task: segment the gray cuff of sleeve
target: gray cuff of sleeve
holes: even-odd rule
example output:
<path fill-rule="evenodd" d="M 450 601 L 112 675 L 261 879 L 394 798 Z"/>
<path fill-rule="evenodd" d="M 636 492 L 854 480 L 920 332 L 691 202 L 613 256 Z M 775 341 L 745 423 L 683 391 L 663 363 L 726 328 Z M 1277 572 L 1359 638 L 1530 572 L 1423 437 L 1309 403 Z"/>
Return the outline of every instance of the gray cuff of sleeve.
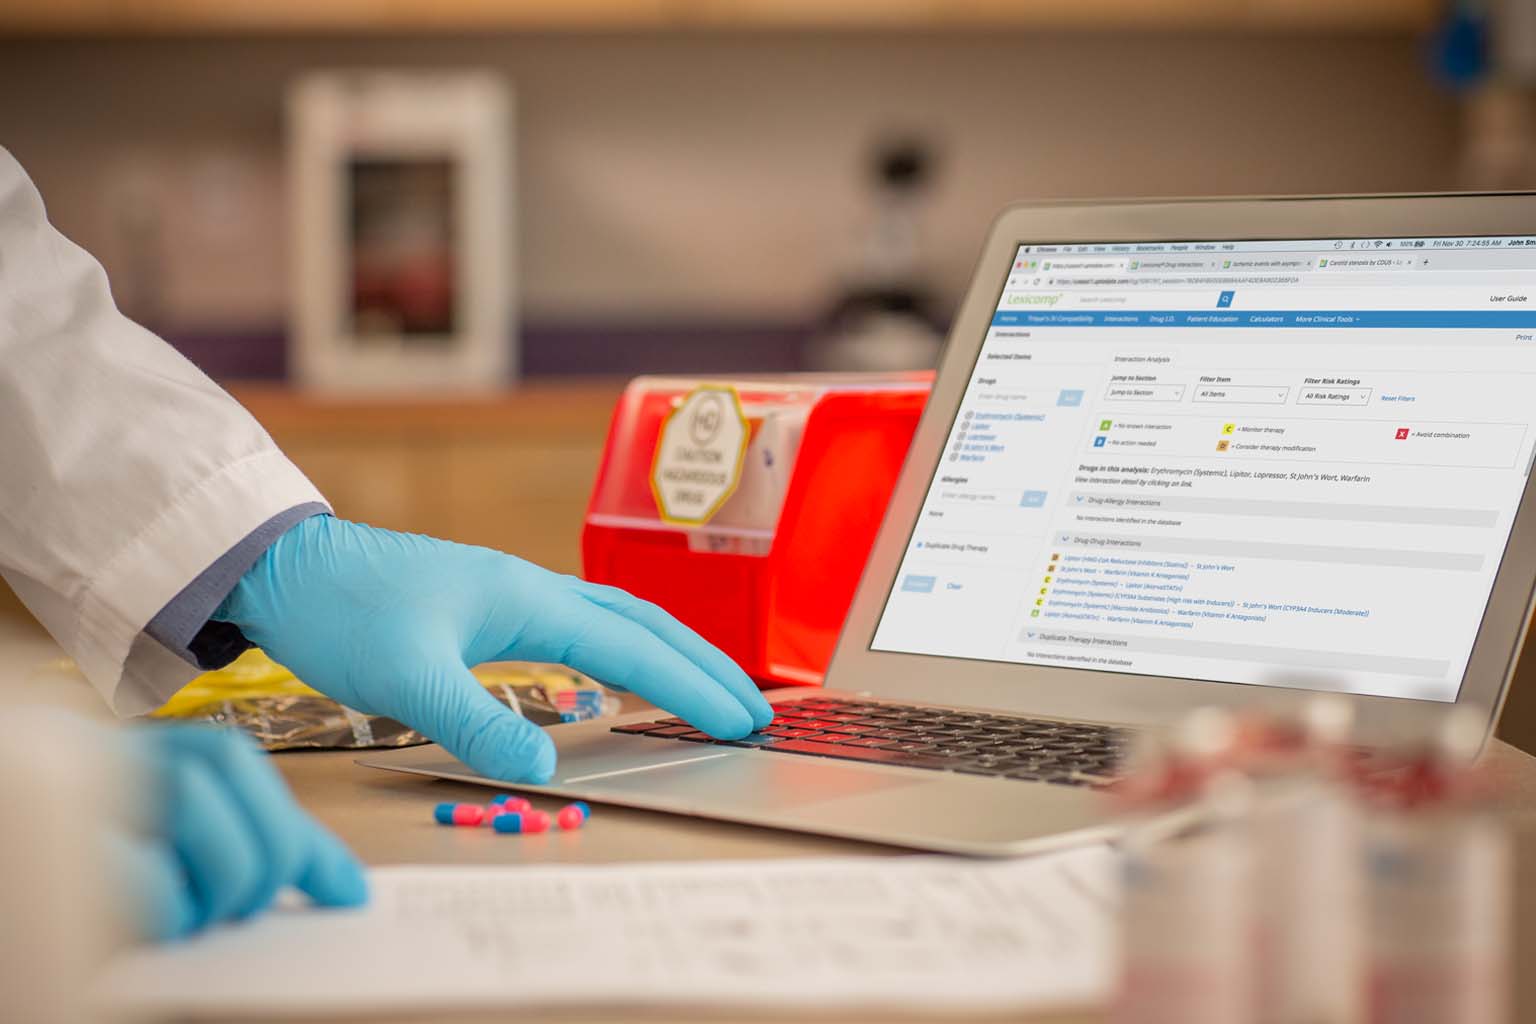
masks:
<path fill-rule="evenodd" d="M 192 649 L 192 643 L 214 612 L 243 576 L 275 540 L 298 522 L 317 514 L 328 514 L 330 510 L 323 503 L 311 502 L 291 508 L 268 519 L 196 577 L 150 620 L 144 632 L 187 662 L 204 669 L 221 666 L 205 664 Z"/>

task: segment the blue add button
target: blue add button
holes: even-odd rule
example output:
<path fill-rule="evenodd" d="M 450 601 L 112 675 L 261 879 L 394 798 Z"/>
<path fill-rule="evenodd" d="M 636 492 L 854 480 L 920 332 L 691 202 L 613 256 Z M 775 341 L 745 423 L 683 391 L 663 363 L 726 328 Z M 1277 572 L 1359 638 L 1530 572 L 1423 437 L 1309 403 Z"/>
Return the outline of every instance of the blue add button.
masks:
<path fill-rule="evenodd" d="M 1024 490 L 1019 506 L 1026 508 L 1039 508 L 1044 506 L 1047 496 L 1047 492 L 1042 490 Z"/>
<path fill-rule="evenodd" d="M 1072 407 L 1081 406 L 1084 394 L 1084 390 L 1064 389 L 1059 392 L 1057 405 L 1061 407 Z"/>
<path fill-rule="evenodd" d="M 909 575 L 904 578 L 901 588 L 903 592 L 918 593 L 931 593 L 936 583 L 936 577 L 929 575 Z"/>

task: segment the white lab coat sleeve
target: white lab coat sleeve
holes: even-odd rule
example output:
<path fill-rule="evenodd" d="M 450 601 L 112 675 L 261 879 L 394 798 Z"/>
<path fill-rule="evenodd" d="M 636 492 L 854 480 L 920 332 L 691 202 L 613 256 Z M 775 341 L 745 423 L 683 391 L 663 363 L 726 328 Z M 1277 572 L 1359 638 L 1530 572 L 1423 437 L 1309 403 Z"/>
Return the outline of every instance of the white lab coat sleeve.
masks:
<path fill-rule="evenodd" d="M 276 513 L 323 498 L 242 407 L 166 343 L 118 313 L 101 265 L 49 225 L 39 193 L 14 158 L 0 147 L 0 573 L 120 715 L 152 711 L 198 670 L 143 632 L 150 619 L 207 567 Z"/>

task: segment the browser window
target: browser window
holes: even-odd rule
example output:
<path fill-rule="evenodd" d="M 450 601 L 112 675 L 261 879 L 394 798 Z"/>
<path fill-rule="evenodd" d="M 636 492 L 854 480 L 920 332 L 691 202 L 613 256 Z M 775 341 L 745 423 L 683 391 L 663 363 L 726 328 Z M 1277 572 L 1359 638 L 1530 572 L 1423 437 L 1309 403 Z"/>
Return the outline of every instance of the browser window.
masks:
<path fill-rule="evenodd" d="M 1536 374 L 1536 237 L 1501 237 L 1020 245 L 872 642 L 874 650 L 1444 701 L 1456 698 L 1532 462 Z"/>

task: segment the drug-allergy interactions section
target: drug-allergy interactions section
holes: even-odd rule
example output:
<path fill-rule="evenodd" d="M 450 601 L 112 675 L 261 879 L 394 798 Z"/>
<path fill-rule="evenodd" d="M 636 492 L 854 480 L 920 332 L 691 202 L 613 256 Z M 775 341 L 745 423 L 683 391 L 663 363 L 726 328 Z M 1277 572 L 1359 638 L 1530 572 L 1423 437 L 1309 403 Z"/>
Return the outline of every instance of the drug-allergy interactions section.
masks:
<path fill-rule="evenodd" d="M 1150 675 L 1448 701 L 1457 695 L 1532 463 L 1536 370 L 1536 239 L 1500 237 L 1019 246 L 877 630 L 873 649 Z"/>

